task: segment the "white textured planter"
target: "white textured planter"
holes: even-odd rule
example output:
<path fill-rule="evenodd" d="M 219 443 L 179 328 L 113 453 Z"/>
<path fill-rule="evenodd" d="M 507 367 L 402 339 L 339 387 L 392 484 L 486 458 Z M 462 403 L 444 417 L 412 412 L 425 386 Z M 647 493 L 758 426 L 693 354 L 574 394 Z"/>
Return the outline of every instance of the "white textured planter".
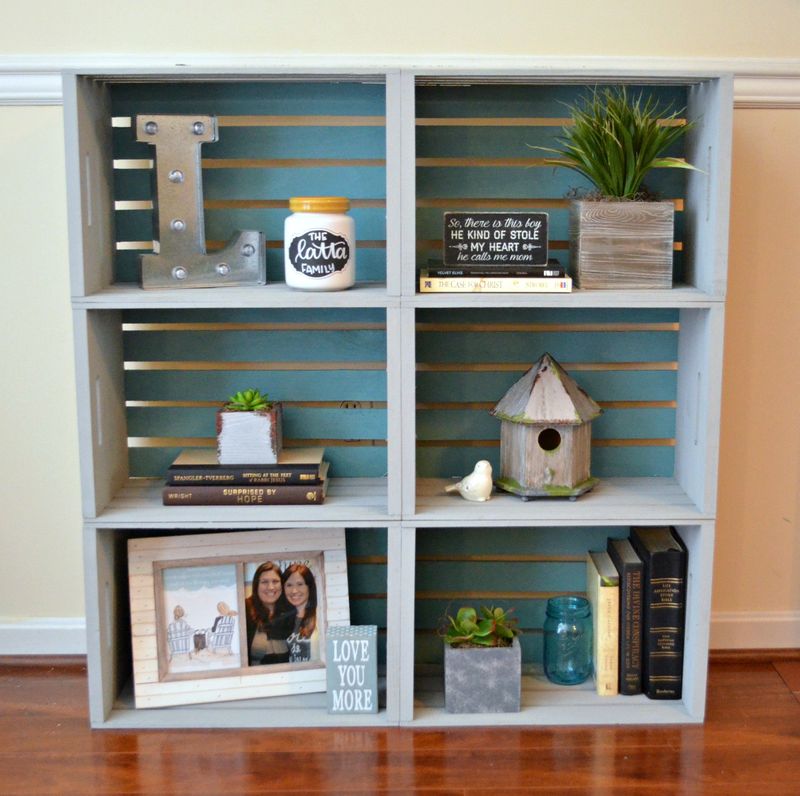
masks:
<path fill-rule="evenodd" d="M 674 205 L 671 201 L 653 202 L 619 201 L 581 201 L 572 202 L 570 208 L 570 259 L 572 276 L 576 286 L 585 289 L 667 289 L 672 287 L 674 226 Z"/>
<path fill-rule="evenodd" d="M 466 647 L 454 648 L 446 644 L 444 658 L 445 684 L 445 710 L 450 713 L 488 713 L 519 712 L 521 703 L 521 647 L 517 637 L 509 647 Z"/>
<path fill-rule="evenodd" d="M 247 412 L 219 410 L 217 414 L 217 446 L 218 460 L 220 464 L 276 464 L 282 447 L 282 409 L 280 403 L 274 403 L 271 409 Z"/>

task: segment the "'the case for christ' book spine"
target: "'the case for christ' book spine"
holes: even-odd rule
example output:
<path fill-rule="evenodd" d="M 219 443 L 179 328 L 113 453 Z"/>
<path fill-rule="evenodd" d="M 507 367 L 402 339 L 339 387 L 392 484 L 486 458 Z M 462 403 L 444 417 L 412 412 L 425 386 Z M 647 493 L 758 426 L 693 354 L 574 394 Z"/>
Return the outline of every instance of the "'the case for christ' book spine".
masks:
<path fill-rule="evenodd" d="M 619 623 L 619 689 L 621 694 L 629 695 L 642 693 L 642 607 L 643 585 L 643 564 L 628 539 L 608 539 L 607 550 L 620 576 Z"/>
<path fill-rule="evenodd" d="M 682 687 L 685 618 L 687 550 L 674 529 L 667 527 L 631 528 L 631 542 L 644 563 L 643 610 L 643 691 L 651 699 L 681 699 Z"/>
<path fill-rule="evenodd" d="M 241 486 L 166 486 L 163 490 L 163 505 L 297 505 L 320 504 L 324 502 L 324 484 L 319 485 Z"/>
<path fill-rule="evenodd" d="M 572 279 L 568 277 L 551 277 L 539 278 L 517 277 L 459 277 L 445 278 L 431 276 L 423 269 L 420 273 L 419 286 L 420 292 L 455 292 L 520 293 L 561 293 L 572 292 Z"/>

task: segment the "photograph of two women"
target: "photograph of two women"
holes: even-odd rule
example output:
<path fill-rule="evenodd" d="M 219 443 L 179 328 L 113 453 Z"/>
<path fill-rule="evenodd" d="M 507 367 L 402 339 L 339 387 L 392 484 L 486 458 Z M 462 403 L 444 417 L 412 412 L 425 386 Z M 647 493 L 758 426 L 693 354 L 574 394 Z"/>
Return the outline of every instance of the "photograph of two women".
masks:
<path fill-rule="evenodd" d="M 322 554 L 301 553 L 287 558 L 184 566 L 167 566 L 161 570 L 164 643 L 167 653 L 166 676 L 205 671 L 225 671 L 238 668 L 321 663 L 320 638 L 325 625 L 325 611 Z"/>

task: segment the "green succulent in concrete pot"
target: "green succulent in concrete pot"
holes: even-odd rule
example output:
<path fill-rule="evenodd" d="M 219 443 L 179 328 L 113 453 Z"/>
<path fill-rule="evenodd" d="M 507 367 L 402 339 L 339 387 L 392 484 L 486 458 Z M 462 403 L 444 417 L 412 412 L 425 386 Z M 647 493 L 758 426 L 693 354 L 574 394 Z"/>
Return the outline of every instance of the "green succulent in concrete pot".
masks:
<path fill-rule="evenodd" d="M 445 710 L 452 713 L 474 713 L 519 712 L 521 701 L 521 649 L 518 638 L 519 632 L 518 621 L 510 616 L 511 612 L 498 607 L 481 607 L 480 614 L 472 607 L 461 607 L 455 617 L 446 616 L 447 629 L 444 635 Z"/>
<path fill-rule="evenodd" d="M 249 389 L 233 394 L 217 413 L 216 425 L 218 461 L 222 464 L 276 464 L 282 448 L 282 408 L 279 402 L 270 401 L 267 395 L 255 389 Z"/>
<path fill-rule="evenodd" d="M 597 189 L 597 194 L 570 202 L 570 259 L 572 276 L 577 287 L 592 289 L 627 289 L 672 288 L 674 234 L 674 203 L 670 201 L 652 201 L 643 185 L 644 178 L 654 168 L 695 169 L 686 160 L 666 155 L 672 145 L 691 129 L 692 123 L 678 118 L 681 112 L 662 107 L 652 96 L 633 95 L 624 87 L 609 87 L 596 90 L 569 107 L 572 124 L 563 128 L 556 148 L 536 147 L 559 156 L 545 159 L 548 164 L 573 170 L 588 178 Z"/>

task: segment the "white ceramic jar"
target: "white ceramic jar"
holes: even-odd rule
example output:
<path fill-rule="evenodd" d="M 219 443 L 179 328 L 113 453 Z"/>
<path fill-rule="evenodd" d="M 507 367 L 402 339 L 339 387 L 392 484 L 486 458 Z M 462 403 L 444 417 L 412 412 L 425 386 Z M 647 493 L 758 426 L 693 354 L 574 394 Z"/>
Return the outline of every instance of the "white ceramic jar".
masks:
<path fill-rule="evenodd" d="M 346 214 L 349 209 L 349 200 L 344 197 L 291 197 L 289 203 L 292 214 L 286 218 L 284 230 L 285 280 L 290 287 L 308 290 L 330 291 L 351 288 L 355 281 L 355 221 Z"/>

